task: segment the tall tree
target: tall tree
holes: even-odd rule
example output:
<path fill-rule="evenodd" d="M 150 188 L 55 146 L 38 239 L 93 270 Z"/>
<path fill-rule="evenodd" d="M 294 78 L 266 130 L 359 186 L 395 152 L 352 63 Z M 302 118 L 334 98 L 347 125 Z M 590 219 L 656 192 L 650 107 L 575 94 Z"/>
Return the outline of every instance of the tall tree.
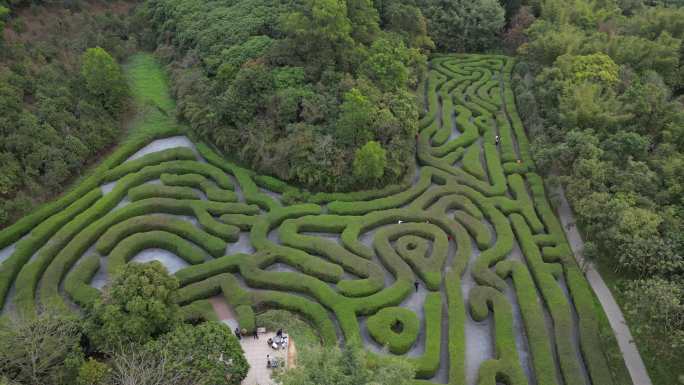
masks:
<path fill-rule="evenodd" d="M 120 110 L 128 91 L 126 82 L 120 67 L 113 57 L 106 51 L 99 47 L 89 49 L 83 54 L 81 72 L 85 80 L 88 91 L 101 100 L 108 109 L 115 112 Z"/>
<path fill-rule="evenodd" d="M 99 348 L 109 351 L 123 343 L 131 342 L 143 343 L 171 330 L 181 322 L 179 307 L 175 301 L 179 284 L 178 280 L 169 274 L 161 263 L 154 261 L 146 264 L 129 263 L 117 274 L 90 311 L 86 321 L 86 330 L 88 335 Z"/>
<path fill-rule="evenodd" d="M 171 373 L 181 373 L 195 379 L 195 385 L 239 385 L 246 376 L 249 369 L 249 365 L 244 355 L 239 342 L 230 329 L 223 324 L 216 322 L 207 322 L 196 326 L 188 325 L 183 325 L 147 345 L 146 349 L 152 353 L 160 353 L 166 356 L 166 372 Z M 173 378 L 167 378 L 170 384 Z"/>
<path fill-rule="evenodd" d="M 379 143 L 373 141 L 369 141 L 356 152 L 353 165 L 354 175 L 362 181 L 365 182 L 375 182 L 383 176 L 386 163 L 386 152 Z"/>
<path fill-rule="evenodd" d="M 78 368 L 83 360 L 83 353 L 80 345 L 82 333 L 79 319 L 50 310 L 43 312 L 36 317 L 4 318 L 0 320 L 0 374 L 0 384 L 4 376 L 12 383 L 38 385 L 51 385 L 73 383 L 76 378 Z"/>

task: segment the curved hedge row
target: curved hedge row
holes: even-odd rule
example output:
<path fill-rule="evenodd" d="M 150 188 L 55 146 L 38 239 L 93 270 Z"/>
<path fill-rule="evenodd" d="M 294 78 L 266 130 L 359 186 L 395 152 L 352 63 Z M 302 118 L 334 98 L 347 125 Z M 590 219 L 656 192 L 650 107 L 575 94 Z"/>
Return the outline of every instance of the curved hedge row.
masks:
<path fill-rule="evenodd" d="M 146 249 L 157 248 L 169 251 L 190 264 L 199 264 L 203 262 L 207 259 L 206 253 L 200 248 L 180 237 L 174 234 L 162 231 L 148 231 L 134 234 L 124 239 L 116 245 L 108 257 L 108 272 L 110 276 L 114 276 L 126 263 L 138 253 Z"/>
<path fill-rule="evenodd" d="M 81 307 L 88 308 L 93 305 L 96 300 L 100 295 L 100 291 L 89 284 L 94 276 L 100 268 L 100 257 L 96 255 L 90 255 L 85 258 L 68 273 L 65 279 L 65 291 L 73 301 Z"/>
<path fill-rule="evenodd" d="M 238 202 L 238 196 L 234 191 L 221 189 L 202 175 L 198 174 L 169 174 L 165 173 L 160 176 L 160 178 L 163 184 L 167 186 L 180 187 L 186 187 L 200 189 L 206 196 L 208 200 L 219 202 Z"/>
<path fill-rule="evenodd" d="M 129 236 L 138 233 L 159 230 L 177 235 L 200 246 L 213 256 L 217 258 L 224 255 L 227 246 L 226 242 L 219 238 L 205 232 L 188 222 L 174 217 L 157 214 L 150 214 L 133 217 L 120 222 L 110 227 L 98 240 L 95 246 L 98 253 L 105 255 L 109 254 L 112 250 L 120 241 Z"/>
<path fill-rule="evenodd" d="M 495 385 L 499 383 L 514 385 L 529 384 L 521 366 L 515 340 L 511 305 L 503 294 L 494 288 L 480 286 L 471 290 L 469 301 L 470 311 L 474 320 L 481 321 L 488 317 L 491 311 L 494 316 L 495 349 L 497 358 L 485 361 L 479 368 L 478 385 Z"/>
<path fill-rule="evenodd" d="M 85 211 L 101 198 L 101 189 L 96 188 L 58 214 L 51 217 L 40 224 L 27 236 L 18 242 L 13 254 L 0 265 L 0 309 L 3 305 L 8 290 L 17 277 L 21 275 L 20 279 L 16 279 L 17 291 L 20 298 L 16 300 L 21 311 L 27 314 L 32 314 L 35 310 L 35 289 L 41 276 L 50 262 L 55 256 L 76 233 L 82 229 L 84 223 L 72 219 L 81 217 Z M 33 263 L 28 263 L 31 258 L 45 244 L 50 240 L 49 244 L 42 248 Z"/>
<path fill-rule="evenodd" d="M 103 174 L 120 164 L 151 141 L 172 136 L 179 133 L 178 127 L 170 126 L 165 129 L 146 134 L 138 134 L 121 145 L 97 167 L 90 172 L 88 176 L 73 189 L 57 200 L 44 204 L 12 225 L 0 231 L 0 249 L 7 247 L 27 234 L 48 218 L 58 213 L 78 200 L 104 182 Z"/>

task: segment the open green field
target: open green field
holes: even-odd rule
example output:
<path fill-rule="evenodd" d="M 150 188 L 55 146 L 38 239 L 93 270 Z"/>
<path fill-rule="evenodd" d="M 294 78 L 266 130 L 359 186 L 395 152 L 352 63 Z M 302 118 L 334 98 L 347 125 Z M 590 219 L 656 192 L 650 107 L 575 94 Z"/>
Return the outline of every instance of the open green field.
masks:
<path fill-rule="evenodd" d="M 192 143 L 178 135 L 183 131 L 173 119 L 174 103 L 169 96 L 162 71 L 149 55 L 139 55 L 126 67 L 137 103 L 145 107 L 121 147 L 64 197 L 41 208 L 0 233 L 0 309 L 32 314 L 40 304 L 76 311 L 93 303 L 105 279 L 144 251 L 166 250 L 182 286 L 179 301 L 190 317 L 213 311 L 207 299 L 221 294 L 238 315 L 240 326 L 249 331 L 256 327 L 256 314 L 270 308 L 293 311 L 314 325 L 323 344 L 358 343 L 377 354 L 406 354 L 417 369 L 417 383 L 480 384 L 629 384 L 629 380 L 602 313 L 567 244 L 563 229 L 549 204 L 541 177 L 536 174 L 510 85 L 513 59 L 491 55 L 455 55 L 434 57 L 424 90 L 426 109 L 416 141 L 418 155 L 415 178 L 409 187 L 391 186 L 384 189 L 343 194 L 306 194 L 274 178 L 259 175 L 219 157 L 207 143 Z"/>

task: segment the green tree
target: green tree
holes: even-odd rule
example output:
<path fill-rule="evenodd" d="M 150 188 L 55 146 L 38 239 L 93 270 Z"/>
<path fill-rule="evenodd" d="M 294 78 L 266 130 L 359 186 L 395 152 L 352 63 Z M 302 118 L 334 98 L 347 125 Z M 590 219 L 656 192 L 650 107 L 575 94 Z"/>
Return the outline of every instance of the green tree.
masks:
<path fill-rule="evenodd" d="M 434 49 L 435 45 L 431 38 L 428 36 L 427 21 L 419 7 L 395 0 L 391 2 L 383 8 L 383 13 L 382 18 L 386 29 L 402 36 L 409 47 L 427 50 Z"/>
<path fill-rule="evenodd" d="M 347 14 L 352 26 L 351 35 L 356 41 L 367 45 L 371 44 L 380 31 L 379 24 L 379 16 L 378 11 L 374 8 L 371 0 L 346 0 L 347 8 Z"/>
<path fill-rule="evenodd" d="M 159 353 L 167 357 L 165 369 L 170 373 L 168 384 L 179 373 L 194 379 L 196 385 L 238 385 L 246 377 L 249 367 L 239 342 L 230 329 L 223 324 L 215 322 L 207 322 L 196 326 L 188 325 L 183 325 L 164 335 L 159 340 L 149 343 L 145 348 L 153 354 Z"/>
<path fill-rule="evenodd" d="M 320 74 L 327 65 L 348 66 L 351 58 L 354 41 L 351 35 L 352 31 L 352 24 L 347 15 L 347 3 L 343 0 L 305 0 L 301 11 L 293 12 L 285 15 L 282 20 L 281 25 L 287 36 L 291 39 L 293 44 L 289 46 L 295 50 L 299 57 L 303 59 L 314 72 Z"/>
<path fill-rule="evenodd" d="M 176 327 L 181 321 L 179 307 L 175 301 L 179 284 L 178 280 L 169 274 L 161 263 L 154 261 L 146 264 L 129 263 L 116 275 L 89 312 L 86 322 L 86 328 L 87 334 L 95 344 L 102 349 L 109 350 L 123 343 L 131 342 L 144 343 Z"/>
<path fill-rule="evenodd" d="M 344 100 L 340 108 L 341 111 L 336 124 L 336 136 L 345 144 L 351 146 L 356 146 L 369 140 L 373 137 L 375 113 L 377 109 L 369 97 L 365 95 L 356 87 L 344 94 Z"/>
<path fill-rule="evenodd" d="M 6 317 L 0 320 L 0 376 L 6 377 L 11 384 L 52 385 L 60 385 L 73 384 L 79 367 L 83 360 L 83 353 L 80 344 L 82 336 L 81 322 L 78 318 L 61 314 L 51 310 L 40 313 L 37 317 Z"/>
<path fill-rule="evenodd" d="M 408 385 L 414 383 L 415 369 L 407 360 L 402 358 L 379 358 L 371 360 L 369 356 L 360 348 L 349 344 L 342 351 L 337 347 L 307 346 L 298 351 L 298 364 L 296 368 L 274 373 L 276 380 L 283 385 L 317 385 L 324 384 L 347 385 Z"/>
<path fill-rule="evenodd" d="M 386 91 L 394 90 L 406 87 L 409 79 L 409 70 L 403 62 L 409 60 L 410 54 L 402 41 L 397 39 L 393 41 L 386 39 L 378 39 L 372 45 L 370 51 L 370 55 L 366 61 L 361 65 L 361 72 L 378 85 L 381 90 Z"/>
<path fill-rule="evenodd" d="M 387 161 L 386 152 L 379 143 L 372 141 L 368 141 L 364 146 L 357 150 L 355 156 L 353 164 L 353 171 L 355 176 L 360 180 L 364 182 L 373 182 L 378 180 L 383 176 L 385 166 Z"/>
<path fill-rule="evenodd" d="M 10 11 L 7 7 L 0 5 L 0 31 L 3 31 L 5 26 L 5 21 L 8 16 L 10 12 Z M 0 46 L 2 45 L 3 39 L 3 34 L 0 34 Z"/>
<path fill-rule="evenodd" d="M 464 52 L 485 50 L 491 48 L 498 42 L 498 36 L 505 24 L 505 11 L 497 0 L 421 0 L 423 11 L 428 20 L 428 29 L 438 48 L 448 51 Z"/>
<path fill-rule="evenodd" d="M 634 329 L 635 334 L 649 340 L 649 346 L 654 354 L 657 350 L 657 356 L 671 360 L 679 360 L 684 350 L 684 286 L 681 282 L 671 281 L 659 278 L 638 280 L 628 283 L 625 292 L 627 299 L 626 314 L 631 325 L 639 325 Z"/>
<path fill-rule="evenodd" d="M 82 56 L 81 74 L 85 80 L 86 88 L 89 92 L 100 99 L 101 101 L 110 111 L 117 112 L 121 109 L 128 92 L 127 84 L 120 67 L 113 57 L 105 50 L 99 47 L 87 49 Z"/>
<path fill-rule="evenodd" d="M 79 369 L 76 385 L 105 385 L 108 377 L 110 373 L 110 369 L 107 364 L 98 361 L 90 357 L 88 360 L 83 363 Z"/>
<path fill-rule="evenodd" d="M 16 191 L 21 184 L 21 178 L 22 170 L 20 164 L 10 152 L 0 152 L 0 196 L 6 196 Z"/>
<path fill-rule="evenodd" d="M 565 79 L 574 85 L 589 81 L 590 82 L 600 84 L 605 87 L 610 87 L 615 85 L 619 81 L 618 77 L 619 67 L 608 55 L 601 53 L 586 55 L 565 55 L 558 57 L 555 65 L 559 68 L 563 74 Z"/>

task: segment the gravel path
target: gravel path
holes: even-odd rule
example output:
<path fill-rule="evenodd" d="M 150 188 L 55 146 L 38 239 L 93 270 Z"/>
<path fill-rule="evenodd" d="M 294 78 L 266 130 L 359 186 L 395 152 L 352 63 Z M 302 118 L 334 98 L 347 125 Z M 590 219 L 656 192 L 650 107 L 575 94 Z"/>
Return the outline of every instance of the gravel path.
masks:
<path fill-rule="evenodd" d="M 558 215 L 565 230 L 568 241 L 580 266 L 584 266 L 585 275 L 593 290 L 596 294 L 606 314 L 623 356 L 634 385 L 651 385 L 652 383 L 632 336 L 621 311 L 612 294 L 593 264 L 584 262 L 583 254 L 584 243 L 575 224 L 574 215 L 566 198 L 562 186 L 555 189 L 559 199 Z"/>

